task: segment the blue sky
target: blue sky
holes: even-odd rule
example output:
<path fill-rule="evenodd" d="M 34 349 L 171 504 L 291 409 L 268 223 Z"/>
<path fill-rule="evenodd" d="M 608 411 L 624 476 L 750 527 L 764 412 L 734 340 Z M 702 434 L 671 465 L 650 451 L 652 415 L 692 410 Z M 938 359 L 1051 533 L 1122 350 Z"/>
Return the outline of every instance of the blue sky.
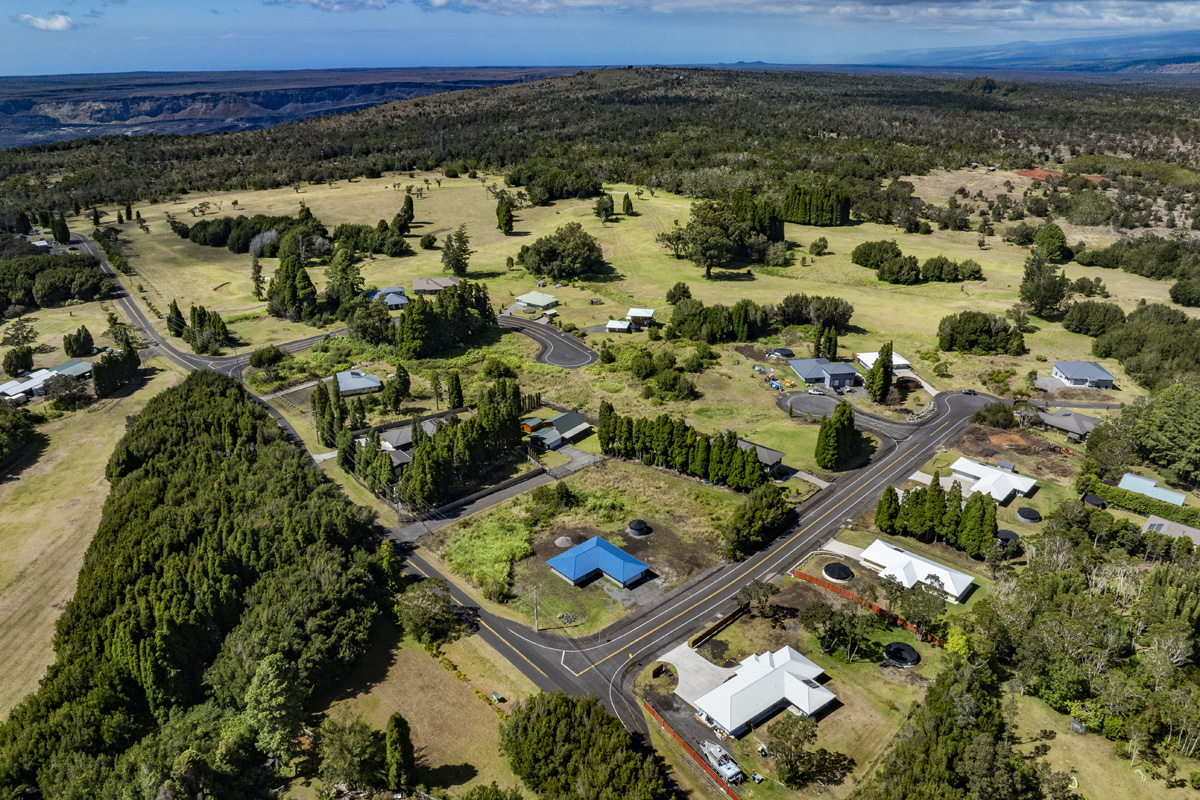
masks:
<path fill-rule="evenodd" d="M 1193 0 L 825 0 L 261 0 L 0 0 L 4 47 L 0 49 L 0 75 L 147 70 L 273 69 L 461 65 L 603 65 L 761 61 L 781 63 L 856 63 L 880 52 L 898 49 L 996 44 L 1009 41 L 1159 32 L 1200 27 L 1200 3 Z"/>

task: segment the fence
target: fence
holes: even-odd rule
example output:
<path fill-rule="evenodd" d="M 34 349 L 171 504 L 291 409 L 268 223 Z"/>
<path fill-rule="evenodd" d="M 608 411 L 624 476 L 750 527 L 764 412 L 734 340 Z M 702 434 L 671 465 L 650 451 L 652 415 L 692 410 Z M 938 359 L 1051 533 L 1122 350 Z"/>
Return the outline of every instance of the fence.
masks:
<path fill-rule="evenodd" d="M 433 510 L 418 515 L 413 519 L 420 521 L 437 517 L 449 511 L 462 507 L 482 498 L 507 489 L 546 473 L 546 469 L 542 466 L 532 471 L 509 479 L 500 483 L 459 499 Z"/>
<path fill-rule="evenodd" d="M 921 629 L 873 603 L 868 603 L 853 593 L 841 587 L 822 579 L 794 569 L 790 574 L 797 579 L 809 582 L 840 595 L 857 603 L 883 617 L 893 624 L 906 629 L 914 633 L 923 640 L 944 648 L 946 644 L 945 640 L 931 634 Z"/>
<path fill-rule="evenodd" d="M 660 726 L 665 733 L 669 734 L 702 769 L 721 791 L 734 800 L 741 800 L 740 795 L 723 779 L 716 773 L 703 757 L 698 754 L 657 712 L 648 702 L 643 701 L 643 706 Z"/>
<path fill-rule="evenodd" d="M 739 618 L 749 610 L 749 604 L 742 604 L 736 609 L 723 617 L 715 623 L 694 636 L 688 643 L 690 647 L 695 648 L 700 646 Z"/>

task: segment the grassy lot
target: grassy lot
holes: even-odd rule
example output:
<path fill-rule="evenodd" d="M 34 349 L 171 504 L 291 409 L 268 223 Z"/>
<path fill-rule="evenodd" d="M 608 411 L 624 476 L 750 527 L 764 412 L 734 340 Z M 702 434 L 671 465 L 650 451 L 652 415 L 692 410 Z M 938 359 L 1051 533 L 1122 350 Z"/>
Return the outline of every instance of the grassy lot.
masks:
<path fill-rule="evenodd" d="M 383 731 L 391 713 L 399 712 L 409 721 L 418 756 L 418 781 L 433 789 L 450 790 L 457 794 L 473 786 L 494 781 L 505 787 L 520 785 L 499 753 L 499 716 L 473 693 L 476 688 L 488 695 L 497 690 L 510 706 L 535 693 L 533 685 L 512 669 L 499 666 L 502 660 L 484 643 L 471 638 L 447 647 L 446 654 L 470 680 L 463 683 L 411 639 L 396 640 L 396 630 L 389 625 L 381 625 L 367 656 L 352 673 L 316 701 L 313 725 L 325 716 L 346 713 L 362 715 L 371 726 Z M 316 778 L 300 778 L 294 781 L 286 797 L 312 799 L 320 787 Z"/>
<path fill-rule="evenodd" d="M 1078 782 L 1077 792 L 1082 796 L 1092 798 L 1109 797 L 1127 800 L 1158 800 L 1165 797 L 1194 798 L 1200 794 L 1189 788 L 1167 789 L 1162 779 L 1143 779 L 1147 766 L 1141 758 L 1131 766 L 1124 744 L 1114 743 L 1101 736 L 1090 733 L 1082 736 L 1069 731 L 1070 717 L 1056 712 L 1038 698 L 1022 695 L 1018 700 L 1017 728 L 1022 738 L 1017 748 L 1027 754 L 1040 744 L 1049 748 L 1046 758 L 1053 770 L 1070 773 Z M 1169 756 L 1178 765 L 1180 777 L 1186 780 L 1190 773 L 1200 768 L 1200 761 L 1173 754 Z M 1053 731 L 1053 737 L 1043 742 L 1040 731 Z"/>
<path fill-rule="evenodd" d="M 656 601 L 668 590 L 716 563 L 718 539 L 725 521 L 743 500 L 735 493 L 637 464 L 607 461 L 575 474 L 565 482 L 582 499 L 578 506 L 545 516 L 529 494 L 513 498 L 486 512 L 438 530 L 430 544 L 457 574 L 468 576 L 477 587 L 503 580 L 511 586 L 512 598 L 503 606 L 507 614 L 531 625 L 533 616 L 533 587 L 538 587 L 539 623 L 556 625 L 560 613 L 569 620 L 563 625 L 572 636 L 599 630 L 636 608 Z M 577 544 L 599 534 L 649 564 L 657 579 L 625 591 L 602 578 L 580 587 L 570 586 L 544 563 L 562 550 L 554 540 L 567 535 Z M 649 537 L 637 540 L 624 533 L 629 518 L 644 518 L 654 531 Z"/>
<path fill-rule="evenodd" d="M 87 326 L 97 347 L 112 346 L 116 343 L 106 333 L 108 325 L 106 315 L 109 310 L 117 310 L 110 302 L 98 301 L 55 308 L 33 309 L 21 318 L 32 326 L 37 335 L 34 357 L 34 368 L 46 368 L 60 364 L 68 359 L 61 347 L 64 334 L 75 332 L 80 326 Z M 10 348 L 0 346 L 0 361 Z M 6 382 L 11 376 L 4 375 L 0 379 L 0 383 Z M 1 334 L 4 326 L 0 326 Z"/>
<path fill-rule="evenodd" d="M 932 645 L 918 642 L 914 635 L 902 629 L 889 627 L 876 633 L 854 663 L 847 663 L 843 653 L 822 654 L 816 636 L 791 620 L 779 626 L 757 616 L 746 616 L 725 630 L 698 651 L 708 659 L 727 666 L 753 654 L 790 645 L 822 667 L 829 679 L 826 686 L 838 696 L 838 705 L 820 719 L 816 746 L 847 754 L 857 761 L 854 772 L 837 792 L 840 797 L 871 774 L 876 758 L 882 753 L 901 724 L 909 707 L 923 697 L 928 681 L 938 673 L 946 654 Z M 762 759 L 755 750 L 760 742 L 770 751 L 770 725 L 782 715 L 778 715 L 739 740 L 730 740 L 726 745 L 747 772 L 756 770 L 769 778 L 772 774 L 770 759 Z M 836 604 L 848 602 L 834 594 L 789 578 L 780 583 L 784 591 L 774 599 L 776 604 L 788 608 L 803 607 L 817 598 Z M 900 640 L 916 647 L 924 660 L 914 670 L 902 671 L 878 666 L 883 644 Z M 785 797 L 790 793 L 766 781 L 753 787 L 757 798 Z"/>
<path fill-rule="evenodd" d="M 15 703 L 35 688 L 53 657 L 51 642 L 55 621 L 72 595 L 83 557 L 99 521 L 103 503 L 109 489 L 103 473 L 115 444 L 125 432 L 125 417 L 138 413 L 152 396 L 182 380 L 169 361 L 157 357 L 148 361 L 149 380 L 134 391 L 99 402 L 84 410 L 68 413 L 39 427 L 46 440 L 44 451 L 34 454 L 0 479 L 0 629 L 0 707 L 0 717 L 6 716 Z"/>

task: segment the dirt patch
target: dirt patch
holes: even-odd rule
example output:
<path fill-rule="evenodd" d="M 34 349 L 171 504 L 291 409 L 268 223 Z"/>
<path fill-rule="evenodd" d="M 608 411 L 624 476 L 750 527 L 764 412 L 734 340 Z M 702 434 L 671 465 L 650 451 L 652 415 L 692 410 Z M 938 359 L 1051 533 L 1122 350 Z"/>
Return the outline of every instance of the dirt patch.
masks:
<path fill-rule="evenodd" d="M 761 347 L 750 344 L 735 345 L 733 349 L 747 360 L 763 363 L 769 363 L 764 351 Z"/>
<path fill-rule="evenodd" d="M 1006 447 L 1029 446 L 1029 442 L 1025 438 L 1018 434 L 1008 433 L 1001 433 L 987 436 L 990 442 L 998 447 Z"/>
<path fill-rule="evenodd" d="M 986 461 L 998 459 L 1011 460 L 1016 455 L 1032 457 L 1022 460 L 1021 470 L 1027 474 L 1053 482 L 1055 478 L 1069 477 L 1074 473 L 1061 455 L 1061 448 L 1057 445 L 1024 431 L 1018 432 L 971 426 L 950 448 L 969 458 Z"/>
<path fill-rule="evenodd" d="M 1064 177 L 1063 173 L 1041 168 L 1036 168 L 1032 169 L 1020 171 L 1015 174 L 1022 176 L 1041 181 L 1053 180 L 1058 181 Z M 1092 175 L 1084 175 L 1083 177 L 1090 181 L 1098 183 L 1107 180 L 1104 176 Z"/>
<path fill-rule="evenodd" d="M 1095 389 L 1065 387 L 1039 396 L 1038 399 L 1053 405 L 1055 401 L 1070 401 L 1104 403 L 1116 403 L 1120 401 L 1111 395 Z"/>
<path fill-rule="evenodd" d="M 727 643 L 718 639 L 711 639 L 698 649 L 701 655 L 711 662 L 720 666 L 729 668 L 736 667 L 738 662 L 732 659 L 727 657 L 730 648 Z"/>

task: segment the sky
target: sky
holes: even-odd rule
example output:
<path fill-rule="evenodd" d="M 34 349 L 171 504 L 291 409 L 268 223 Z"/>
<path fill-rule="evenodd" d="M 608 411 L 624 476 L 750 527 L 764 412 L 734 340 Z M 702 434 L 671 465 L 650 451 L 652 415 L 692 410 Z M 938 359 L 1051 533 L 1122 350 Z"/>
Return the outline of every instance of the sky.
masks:
<path fill-rule="evenodd" d="M 746 61 L 819 64 L 864 63 L 880 53 L 893 50 L 997 44 L 1012 41 L 1165 32 L 1200 27 L 1200 3 L 1195 0 L 807 0 L 0 0 L 0 75 L 34 75 L 97 72 L 424 66 L 689 64 Z"/>

